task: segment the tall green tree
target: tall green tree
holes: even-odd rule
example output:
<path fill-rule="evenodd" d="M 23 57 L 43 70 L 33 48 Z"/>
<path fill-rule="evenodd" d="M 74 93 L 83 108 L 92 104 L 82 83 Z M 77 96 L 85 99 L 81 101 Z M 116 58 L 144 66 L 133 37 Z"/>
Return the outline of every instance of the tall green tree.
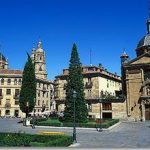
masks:
<path fill-rule="evenodd" d="M 36 84 L 35 71 L 34 64 L 33 64 L 31 59 L 28 53 L 27 52 L 28 58 L 28 60 L 25 65 L 23 73 L 22 85 L 21 88 L 19 102 L 20 108 L 22 111 L 22 112 L 26 113 L 26 118 L 28 117 L 28 113 L 33 111 L 33 109 L 35 105 L 36 89 Z"/>
<path fill-rule="evenodd" d="M 87 122 L 87 117 L 88 113 L 86 103 L 84 96 L 84 86 L 83 81 L 82 70 L 80 60 L 78 53 L 76 44 L 73 44 L 71 56 L 69 67 L 69 73 L 66 86 L 65 88 L 66 90 L 66 98 L 65 103 L 64 118 L 65 122 L 73 122 L 73 118 L 74 104 L 73 94 L 73 90 L 75 90 L 77 93 L 75 100 L 75 108 L 76 112 L 75 119 L 76 117 L 76 122 L 81 123 Z"/>

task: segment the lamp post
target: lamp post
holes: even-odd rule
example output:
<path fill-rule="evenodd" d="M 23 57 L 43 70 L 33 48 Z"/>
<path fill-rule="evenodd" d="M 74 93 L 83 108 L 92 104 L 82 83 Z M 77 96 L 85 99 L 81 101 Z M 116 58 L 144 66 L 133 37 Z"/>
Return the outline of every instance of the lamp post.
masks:
<path fill-rule="evenodd" d="M 101 105 L 102 101 L 103 100 L 99 99 L 99 103 L 100 113 L 100 127 L 98 131 L 101 132 L 102 132 L 102 129 L 101 118 L 102 120 L 101 115 Z"/>
<path fill-rule="evenodd" d="M 73 143 L 77 143 L 76 136 L 76 124 L 75 117 L 76 113 L 75 108 L 75 102 L 77 94 L 78 93 L 74 90 L 71 92 L 73 92 L 73 96 L 74 106 L 74 110 L 73 117 L 74 115 L 73 126 Z"/>

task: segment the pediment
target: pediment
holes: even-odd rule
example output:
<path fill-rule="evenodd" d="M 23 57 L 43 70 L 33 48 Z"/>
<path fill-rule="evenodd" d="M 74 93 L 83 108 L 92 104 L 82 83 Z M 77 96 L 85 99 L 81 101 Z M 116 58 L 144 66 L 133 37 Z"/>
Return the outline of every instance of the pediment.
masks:
<path fill-rule="evenodd" d="M 146 53 L 128 62 L 127 65 L 132 65 L 145 64 L 150 64 L 150 54 L 148 53 Z"/>

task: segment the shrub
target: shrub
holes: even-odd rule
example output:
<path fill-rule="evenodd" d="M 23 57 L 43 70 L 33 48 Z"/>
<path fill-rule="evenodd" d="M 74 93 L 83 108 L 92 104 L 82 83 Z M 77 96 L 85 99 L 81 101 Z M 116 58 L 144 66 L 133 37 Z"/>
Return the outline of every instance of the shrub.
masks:
<path fill-rule="evenodd" d="M 96 119 L 96 123 L 100 123 L 101 122 L 102 123 L 107 121 L 103 119 Z"/>
<path fill-rule="evenodd" d="M 89 122 L 95 122 L 96 119 L 94 118 L 89 118 L 89 120 L 88 118 Z"/>
<path fill-rule="evenodd" d="M 95 125 L 97 124 L 93 123 L 87 122 L 89 123 L 76 123 L 76 127 L 84 127 L 91 128 L 95 128 Z M 73 123 L 63 123 L 63 126 L 66 127 L 73 127 Z"/>
<path fill-rule="evenodd" d="M 69 146 L 73 141 L 72 142 L 72 137 L 67 135 L 33 135 L 29 134 L 15 133 L 0 133 L 0 146 L 32 146 L 36 147 L 35 146 L 39 147 L 52 146 Z"/>
<path fill-rule="evenodd" d="M 38 123 L 36 122 L 46 121 L 47 119 L 48 118 L 44 118 L 36 117 L 34 121 L 34 118 L 31 119 L 30 123 L 33 124 L 33 120 L 35 125 Z"/>
<path fill-rule="evenodd" d="M 30 144 L 31 139 L 30 136 L 25 135 L 27 134 L 17 133 L 9 133 L 5 135 L 3 140 L 3 144 L 6 146 L 29 146 Z"/>
<path fill-rule="evenodd" d="M 48 119 L 48 120 L 35 123 L 39 126 L 61 126 L 62 123 L 57 119 Z"/>
<path fill-rule="evenodd" d="M 61 126 L 61 123 L 55 123 L 43 122 L 37 122 L 37 124 L 35 125 L 42 126 L 57 126 L 57 127 Z"/>

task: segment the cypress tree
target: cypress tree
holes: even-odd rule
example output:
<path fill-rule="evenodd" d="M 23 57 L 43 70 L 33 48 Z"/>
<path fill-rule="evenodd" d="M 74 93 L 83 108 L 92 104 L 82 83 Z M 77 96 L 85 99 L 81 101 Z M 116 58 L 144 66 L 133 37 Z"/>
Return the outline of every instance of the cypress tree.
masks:
<path fill-rule="evenodd" d="M 35 71 L 34 64 L 33 64 L 31 59 L 28 53 L 27 52 L 28 58 L 28 60 L 25 65 L 23 73 L 22 84 L 20 94 L 19 102 L 20 108 L 22 111 L 22 112 L 26 113 L 26 118 L 28 117 L 28 113 L 33 111 L 33 109 L 35 105 L 36 89 L 36 84 Z"/>
<path fill-rule="evenodd" d="M 84 96 L 84 86 L 83 81 L 82 70 L 80 60 L 78 53 L 76 44 L 73 44 L 71 56 L 69 67 L 69 74 L 67 79 L 67 83 L 65 88 L 66 90 L 66 98 L 65 103 L 64 118 L 65 122 L 73 122 L 73 116 L 74 106 L 73 91 L 74 89 L 77 93 L 77 95 L 75 100 L 76 120 L 77 123 L 83 123 L 87 122 L 87 117 L 88 113 L 86 104 Z"/>

